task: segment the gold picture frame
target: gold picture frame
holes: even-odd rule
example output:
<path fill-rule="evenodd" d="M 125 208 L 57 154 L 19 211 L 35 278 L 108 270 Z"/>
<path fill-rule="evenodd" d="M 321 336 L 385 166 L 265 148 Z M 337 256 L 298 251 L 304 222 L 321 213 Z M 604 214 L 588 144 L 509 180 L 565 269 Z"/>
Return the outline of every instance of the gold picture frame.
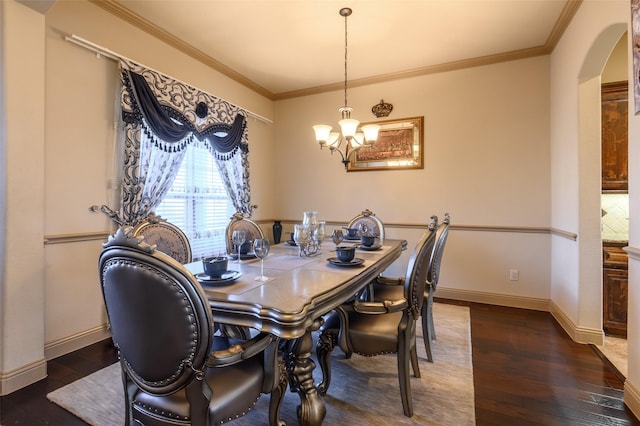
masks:
<path fill-rule="evenodd" d="M 634 95 L 635 115 L 640 114 L 640 0 L 631 0 L 630 7 L 631 5 L 631 27 L 632 31 L 631 44 L 633 63 L 633 81 Z"/>
<path fill-rule="evenodd" d="M 369 146 L 363 146 L 353 154 L 351 160 L 348 164 L 347 171 L 359 171 L 405 169 L 424 169 L 423 153 L 424 139 L 423 133 L 424 117 L 412 117 L 401 119 L 361 123 L 361 125 L 372 124 L 377 124 L 381 126 L 376 142 Z"/>

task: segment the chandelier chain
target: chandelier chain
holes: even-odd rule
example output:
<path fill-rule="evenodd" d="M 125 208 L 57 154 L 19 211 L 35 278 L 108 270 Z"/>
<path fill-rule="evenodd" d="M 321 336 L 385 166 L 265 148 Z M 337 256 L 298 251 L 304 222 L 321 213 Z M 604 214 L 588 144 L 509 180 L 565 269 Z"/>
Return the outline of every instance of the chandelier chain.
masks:
<path fill-rule="evenodd" d="M 345 39 L 344 58 L 344 69 L 345 67 L 344 76 L 344 107 L 348 106 L 347 97 L 347 80 L 348 82 L 347 74 L 347 70 L 348 48 L 348 39 L 347 34 L 348 36 L 347 25 L 347 21 L 349 14 L 345 14 L 344 16 L 345 22 L 345 34 L 344 41 Z"/>

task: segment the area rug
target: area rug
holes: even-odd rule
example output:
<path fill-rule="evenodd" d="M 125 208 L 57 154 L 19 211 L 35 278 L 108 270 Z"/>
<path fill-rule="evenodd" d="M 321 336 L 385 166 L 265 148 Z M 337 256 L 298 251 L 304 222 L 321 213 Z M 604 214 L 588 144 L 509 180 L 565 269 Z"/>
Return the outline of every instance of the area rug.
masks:
<path fill-rule="evenodd" d="M 465 307 L 434 303 L 434 316 L 437 338 L 433 346 L 435 363 L 427 363 L 421 335 L 417 344 L 422 378 L 410 377 L 415 415 L 411 418 L 404 417 L 400 395 L 395 356 L 381 356 L 366 358 L 355 355 L 348 361 L 337 347 L 332 356 L 332 382 L 329 391 L 324 399 L 327 407 L 327 412 L 323 425 L 359 424 L 392 425 L 475 425 L 473 375 L 471 353 L 469 310 Z M 124 405 L 119 363 L 110 366 L 48 394 L 49 399 L 94 426 L 122 426 L 124 417 Z M 230 423 L 239 426 L 268 425 L 268 396 L 263 396 L 249 414 Z M 290 425 L 298 424 L 296 409 L 299 403 L 299 396 L 288 391 L 282 404 L 281 417 Z M 316 370 L 316 382 L 320 381 L 319 366 Z"/>

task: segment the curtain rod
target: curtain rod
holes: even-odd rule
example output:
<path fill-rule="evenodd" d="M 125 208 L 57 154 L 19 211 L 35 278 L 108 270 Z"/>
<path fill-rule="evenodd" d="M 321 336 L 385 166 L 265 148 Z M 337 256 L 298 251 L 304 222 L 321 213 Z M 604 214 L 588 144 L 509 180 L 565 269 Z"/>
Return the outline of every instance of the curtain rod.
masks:
<path fill-rule="evenodd" d="M 99 59 L 102 56 L 117 61 L 124 60 L 136 63 L 138 62 L 130 59 L 89 41 L 73 34 L 65 36 L 65 40 L 72 43 L 94 52 Z M 265 117 L 238 106 L 238 107 L 242 109 L 250 116 L 265 123 L 272 124 L 273 121 Z M 207 91 L 197 88 L 190 84 L 171 77 L 173 79 L 183 84 L 185 84 L 203 92 L 208 93 Z M 217 96 L 220 99 L 233 105 L 235 104 Z M 163 74 L 159 71 L 151 69 L 154 71 Z M 152 68 L 144 66 L 150 69 Z"/>

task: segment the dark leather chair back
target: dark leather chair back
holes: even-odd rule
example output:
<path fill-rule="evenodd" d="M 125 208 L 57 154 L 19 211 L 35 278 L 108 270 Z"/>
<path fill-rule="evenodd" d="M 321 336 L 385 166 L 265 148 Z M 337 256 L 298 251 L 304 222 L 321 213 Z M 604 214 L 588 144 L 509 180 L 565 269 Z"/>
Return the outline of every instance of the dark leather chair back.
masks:
<path fill-rule="evenodd" d="M 114 342 L 120 354 L 121 362 L 126 374 L 140 389 L 152 394 L 165 395 L 176 391 L 195 378 L 195 370 L 202 370 L 212 343 L 213 322 L 208 302 L 195 278 L 179 263 L 167 255 L 143 243 L 138 245 L 138 238 L 126 235 L 121 228 L 109 241 L 99 260 L 101 284 Z"/>

